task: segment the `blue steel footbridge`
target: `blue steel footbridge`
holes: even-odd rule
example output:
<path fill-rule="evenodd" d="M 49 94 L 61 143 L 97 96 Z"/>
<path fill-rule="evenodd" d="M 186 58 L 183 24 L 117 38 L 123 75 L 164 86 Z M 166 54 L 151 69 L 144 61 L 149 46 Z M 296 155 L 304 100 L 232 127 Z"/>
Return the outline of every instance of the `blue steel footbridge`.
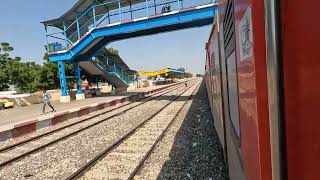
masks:
<path fill-rule="evenodd" d="M 128 86 L 129 81 L 130 70 L 124 62 L 111 62 L 103 49 L 109 43 L 125 39 L 167 32 L 190 28 L 199 27 L 212 24 L 216 12 L 216 7 L 215 0 L 79 0 L 72 8 L 59 18 L 46 21 L 43 22 L 46 31 L 47 49 L 50 61 L 58 63 L 62 96 L 67 96 L 66 79 L 64 68 L 64 63 L 71 63 L 75 64 L 75 76 L 78 87 L 77 93 L 82 95 L 82 90 L 79 83 L 80 77 L 80 67 L 85 70 L 95 75 L 100 75 L 106 78 L 109 83 L 115 87 L 123 87 Z"/>

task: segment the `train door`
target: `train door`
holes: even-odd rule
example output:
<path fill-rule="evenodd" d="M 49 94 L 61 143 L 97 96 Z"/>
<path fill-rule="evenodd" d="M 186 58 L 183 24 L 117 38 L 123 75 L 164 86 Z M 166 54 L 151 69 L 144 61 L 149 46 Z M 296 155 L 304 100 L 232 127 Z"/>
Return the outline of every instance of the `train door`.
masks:
<path fill-rule="evenodd" d="M 266 28 L 267 52 L 269 98 L 270 104 L 270 116 L 273 156 L 273 175 L 274 179 L 306 180 L 316 180 L 320 179 L 320 140 L 319 142 L 320 133 L 319 129 L 320 125 L 319 117 L 320 97 L 320 85 L 319 87 L 320 67 L 319 56 L 320 26 L 317 22 L 320 17 L 319 9 L 320 1 L 314 0 L 303 2 L 296 0 L 270 0 L 265 2 L 266 6 L 267 24 Z"/>
<path fill-rule="evenodd" d="M 240 147 L 240 138 L 241 134 L 240 130 L 239 99 L 238 80 L 237 73 L 236 50 L 235 24 L 234 9 L 234 5 L 233 0 L 229 0 L 221 5 L 226 7 L 224 8 L 220 8 L 224 11 L 218 13 L 221 14 L 220 25 L 220 42 L 221 66 L 222 84 L 224 107 L 223 105 L 225 120 L 225 124 L 226 142 L 228 162 L 229 175 L 231 180 L 241 180 L 245 179 L 243 167 L 242 162 L 242 157 Z"/>

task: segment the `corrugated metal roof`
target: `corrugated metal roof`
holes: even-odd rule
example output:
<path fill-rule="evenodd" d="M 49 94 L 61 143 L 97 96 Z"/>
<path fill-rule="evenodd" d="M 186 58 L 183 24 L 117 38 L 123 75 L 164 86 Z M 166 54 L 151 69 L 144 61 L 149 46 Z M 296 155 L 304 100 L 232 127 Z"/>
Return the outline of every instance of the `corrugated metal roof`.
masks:
<path fill-rule="evenodd" d="M 64 14 L 58 18 L 49 20 L 42 22 L 49 26 L 58 27 L 56 28 L 63 29 L 63 22 L 65 22 L 67 26 L 74 22 L 76 20 L 77 16 L 80 16 L 86 12 L 92 5 L 95 1 L 96 4 L 111 3 L 112 4 L 106 4 L 102 6 L 95 9 L 97 15 L 98 14 L 105 14 L 109 11 L 111 10 L 118 9 L 118 2 L 114 0 L 79 0 L 73 7 Z M 124 6 L 129 6 L 130 2 L 132 4 L 142 3 L 140 2 L 145 2 L 145 0 L 120 0 L 121 4 L 121 6 L 126 7 Z M 87 22 L 93 17 L 93 13 L 87 13 L 86 15 L 82 17 L 80 21 L 80 25 L 82 25 Z"/>

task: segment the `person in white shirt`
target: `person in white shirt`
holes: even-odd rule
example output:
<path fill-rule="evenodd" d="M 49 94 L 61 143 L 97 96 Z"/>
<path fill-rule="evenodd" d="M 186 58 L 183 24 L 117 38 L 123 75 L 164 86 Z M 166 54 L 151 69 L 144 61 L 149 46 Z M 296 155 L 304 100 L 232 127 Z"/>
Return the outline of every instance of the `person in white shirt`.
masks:
<path fill-rule="evenodd" d="M 55 112 L 56 111 L 52 105 L 51 106 L 50 100 L 51 97 L 49 93 L 45 90 L 43 92 L 43 103 L 44 103 L 42 112 L 44 115 L 45 111 L 45 108 L 47 104 L 50 108 L 51 107 L 52 111 L 50 112 Z"/>

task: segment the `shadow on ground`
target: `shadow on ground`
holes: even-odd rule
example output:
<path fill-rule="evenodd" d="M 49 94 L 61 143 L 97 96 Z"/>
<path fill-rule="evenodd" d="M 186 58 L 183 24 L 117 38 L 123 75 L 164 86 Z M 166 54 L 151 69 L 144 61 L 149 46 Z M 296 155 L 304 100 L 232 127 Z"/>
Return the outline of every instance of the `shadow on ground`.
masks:
<path fill-rule="evenodd" d="M 226 179 L 225 164 L 224 162 L 222 148 L 220 144 L 218 136 L 215 130 L 210 110 L 207 93 L 204 81 L 203 81 L 197 94 L 193 97 L 193 101 L 191 106 L 175 138 L 170 154 L 170 160 L 167 160 L 163 166 L 157 178 L 158 180 L 167 179 L 193 179 L 222 180 Z"/>

